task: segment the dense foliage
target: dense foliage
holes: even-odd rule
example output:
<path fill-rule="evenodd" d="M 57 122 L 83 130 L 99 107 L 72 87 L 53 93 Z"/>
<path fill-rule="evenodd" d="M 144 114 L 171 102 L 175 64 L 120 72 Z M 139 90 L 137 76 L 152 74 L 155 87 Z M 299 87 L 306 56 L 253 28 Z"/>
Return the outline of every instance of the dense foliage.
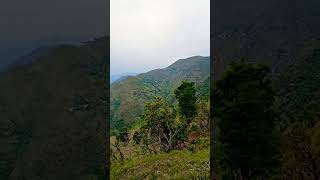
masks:
<path fill-rule="evenodd" d="M 277 113 L 277 125 L 281 131 L 281 168 L 280 168 L 277 176 L 286 179 L 290 179 L 294 178 L 299 179 L 320 179 L 320 139 L 319 130 L 320 118 L 319 114 L 320 110 L 320 57 L 319 48 L 314 48 L 305 59 L 301 59 L 299 62 L 289 67 L 288 71 L 284 72 L 277 80 L 277 98 L 274 107 Z"/>
<path fill-rule="evenodd" d="M 179 128 L 177 125 L 176 118 L 176 114 L 174 110 L 170 104 L 164 99 L 160 97 L 156 97 L 155 100 L 150 102 L 146 103 L 143 117 L 146 122 L 146 125 L 142 128 L 146 129 L 146 133 L 150 133 L 149 139 L 150 139 L 152 143 L 157 142 L 161 145 L 161 150 L 166 151 L 170 151 L 173 147 L 173 143 L 174 143 L 179 132 Z"/>
<path fill-rule="evenodd" d="M 213 167 L 218 178 L 245 179 L 320 179 L 320 115 L 320 80 L 320 54 L 318 49 L 310 49 L 309 54 L 288 67 L 287 71 L 276 74 L 269 73 L 269 68 L 263 65 L 246 63 L 242 61 L 231 64 L 222 77 L 215 82 L 211 92 L 213 101 L 210 108 L 209 91 L 210 78 L 195 84 L 184 80 L 174 89 L 165 91 L 174 93 L 170 96 L 156 93 L 156 88 L 163 88 L 152 85 L 144 86 L 153 89 L 153 93 L 146 99 L 144 108 L 139 109 L 143 114 L 128 130 L 128 141 L 134 142 L 134 146 L 142 149 L 143 157 L 153 158 L 150 154 L 168 154 L 179 151 L 201 152 L 203 148 L 209 145 L 208 139 L 210 110 L 212 108 L 212 123 L 214 127 L 213 135 L 214 161 Z M 131 159 L 132 155 L 132 147 L 127 142 L 122 145 L 116 143 L 118 150 L 122 152 L 122 160 Z M 120 119 L 115 127 L 121 130 L 125 125 Z M 124 151 L 130 151 L 131 155 L 127 155 Z M 133 165 L 139 160 L 132 160 Z M 116 100 L 114 106 L 118 105 Z"/>
<path fill-rule="evenodd" d="M 196 95 L 196 91 L 197 91 L 193 82 L 182 81 L 182 84 L 174 91 L 175 95 L 175 96 L 178 100 L 178 104 L 181 115 L 187 120 L 187 123 L 191 123 L 191 120 L 195 117 L 197 113 L 196 104 L 197 99 Z"/>
<path fill-rule="evenodd" d="M 221 79 L 217 81 L 212 93 L 213 103 L 213 116 L 217 121 L 217 127 L 219 131 L 218 138 L 220 145 L 218 151 L 223 151 L 217 158 L 221 167 L 227 171 L 229 176 L 231 175 L 235 177 L 239 176 L 245 178 L 254 178 L 260 176 L 264 176 L 275 167 L 275 161 L 274 157 L 276 153 L 273 139 L 274 120 L 272 106 L 275 94 L 271 85 L 271 80 L 267 77 L 268 69 L 266 66 L 258 65 L 252 65 L 241 62 L 236 63 L 232 63 Z"/>
<path fill-rule="evenodd" d="M 115 178 L 126 177 L 130 174 L 133 178 L 146 178 L 163 177 L 167 174 L 174 178 L 198 178 L 209 177 L 209 118 L 209 100 L 197 93 L 197 88 L 195 83 L 187 81 L 183 81 L 174 91 L 176 95 L 172 102 L 168 97 L 155 96 L 149 101 L 145 103 L 143 113 L 140 118 L 128 129 L 123 127 L 119 129 L 114 129 L 113 132 L 114 137 L 111 141 L 112 149 L 112 162 L 111 177 Z M 155 174 L 148 168 L 144 168 L 139 171 L 134 167 L 147 164 L 150 169 L 159 168 L 164 172 L 160 174 Z M 190 173 L 180 170 L 174 169 L 179 166 L 186 168 Z M 121 166 L 123 162 L 130 165 L 123 167 Z M 165 165 L 173 167 L 163 169 Z M 156 162 L 163 162 L 161 166 Z M 201 167 L 201 170 L 193 170 L 198 168 Z"/>

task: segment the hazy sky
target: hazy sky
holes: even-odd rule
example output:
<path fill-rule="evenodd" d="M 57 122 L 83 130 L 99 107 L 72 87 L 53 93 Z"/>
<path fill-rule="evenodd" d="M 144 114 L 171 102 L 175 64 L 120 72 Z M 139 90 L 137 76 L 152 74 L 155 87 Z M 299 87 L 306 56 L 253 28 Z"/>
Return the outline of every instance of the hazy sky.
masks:
<path fill-rule="evenodd" d="M 167 66 L 179 59 L 185 58 L 196 55 L 209 56 L 210 44 L 210 0 L 119 0 L 111 0 L 110 34 L 111 40 L 111 74 L 119 74 L 129 72 L 143 72 L 157 68 L 162 68 Z"/>

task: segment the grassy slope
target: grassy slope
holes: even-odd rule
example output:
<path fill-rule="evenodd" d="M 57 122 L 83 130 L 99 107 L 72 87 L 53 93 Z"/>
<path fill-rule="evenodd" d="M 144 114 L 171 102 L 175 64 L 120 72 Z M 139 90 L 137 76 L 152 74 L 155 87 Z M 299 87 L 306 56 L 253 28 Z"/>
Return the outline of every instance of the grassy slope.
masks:
<path fill-rule="evenodd" d="M 110 178 L 115 180 L 118 179 L 209 179 L 210 173 L 210 145 L 208 144 L 204 146 L 200 145 L 196 145 L 195 152 L 190 152 L 192 151 L 186 149 L 182 150 L 175 150 L 168 153 L 163 153 L 165 152 L 154 154 L 144 153 L 140 145 L 136 145 L 133 141 L 129 141 L 128 145 L 121 145 L 120 147 L 121 151 L 124 156 L 125 160 L 122 162 L 118 160 L 111 162 Z M 130 139 L 132 139 L 132 135 L 137 128 L 139 128 L 139 123 L 137 123 L 131 130 L 129 134 Z M 115 144 L 116 139 L 114 135 L 110 139 L 110 144 Z M 117 158 L 119 158 L 119 154 L 114 147 L 111 147 Z M 203 138 L 208 138 L 208 135 L 203 135 Z"/>
<path fill-rule="evenodd" d="M 204 150 L 193 153 L 187 150 L 175 151 L 171 151 L 173 152 L 146 156 L 141 156 L 135 157 L 131 159 L 126 160 L 122 163 L 118 162 L 113 164 L 111 167 L 111 173 L 110 175 L 111 179 L 209 179 L 210 173 L 210 169 L 209 158 L 210 152 L 208 148 Z"/>

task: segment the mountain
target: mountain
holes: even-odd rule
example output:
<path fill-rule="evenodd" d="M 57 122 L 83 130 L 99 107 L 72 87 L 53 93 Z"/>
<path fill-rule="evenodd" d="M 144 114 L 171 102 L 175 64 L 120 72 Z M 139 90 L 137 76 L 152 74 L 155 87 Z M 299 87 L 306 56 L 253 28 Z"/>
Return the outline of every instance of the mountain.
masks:
<path fill-rule="evenodd" d="M 320 90 L 318 83 L 319 71 L 315 70 L 319 68 L 320 30 L 320 15 L 319 11 L 320 5 L 320 1 L 314 0 L 305 1 L 301 0 L 290 1 L 268 0 L 262 0 L 258 1 L 254 0 L 239 1 L 231 0 L 215 1 L 212 11 L 214 12 L 211 24 L 214 28 L 211 35 L 212 53 L 213 62 L 211 65 L 213 72 L 212 77 L 218 80 L 231 61 L 236 61 L 245 58 L 251 63 L 260 63 L 268 65 L 272 71 L 272 76 L 275 82 L 281 107 L 285 114 L 294 114 L 309 109 L 304 105 L 312 100 L 318 99 L 317 95 Z"/>
<path fill-rule="evenodd" d="M 320 108 L 320 23 L 320 1 L 316 0 L 258 0 L 247 0 L 243 1 L 229 0 L 216 0 L 212 5 L 211 11 L 213 16 L 211 19 L 212 34 L 211 32 L 212 75 L 213 79 L 219 79 L 231 61 L 237 61 L 241 59 L 245 59 L 251 63 L 267 64 L 271 69 L 271 76 L 276 92 L 274 107 L 276 111 L 277 126 L 279 126 L 281 143 L 279 156 L 281 161 L 279 176 L 274 179 L 292 179 L 301 177 L 311 173 L 311 176 L 306 179 L 317 179 L 319 172 L 319 146 L 320 142 L 319 129 L 320 120 L 319 116 Z M 216 168 L 211 168 L 213 175 Z"/>
<path fill-rule="evenodd" d="M 101 176 L 105 173 L 104 165 L 106 164 L 106 122 L 105 117 L 109 116 L 106 108 L 109 97 L 105 78 L 108 74 L 109 38 L 104 37 L 77 45 L 60 45 L 38 53 L 34 53 L 21 59 L 19 63 L 0 74 L 0 132 L 0 162 L 0 179 L 86 179 Z"/>
<path fill-rule="evenodd" d="M 121 74 L 115 74 L 110 76 L 110 84 L 111 84 L 115 82 L 120 81 L 130 76 L 134 76 L 138 74 L 139 73 L 123 73 Z"/>
<path fill-rule="evenodd" d="M 131 76 L 112 84 L 110 88 L 110 100 L 111 126 L 115 126 L 119 121 L 123 121 L 125 125 L 129 125 L 137 120 L 143 111 L 144 103 L 150 100 L 155 96 L 160 96 L 167 97 L 171 101 L 173 101 L 173 90 L 180 85 L 182 80 L 186 80 L 194 82 L 199 86 L 203 84 L 209 84 L 210 58 L 208 57 L 195 56 L 185 59 L 181 59 L 166 68 L 153 70 L 149 72 L 140 74 L 136 76 Z"/>
<path fill-rule="evenodd" d="M 50 47 L 50 46 L 48 47 L 41 47 L 34 50 L 30 53 L 24 56 L 20 57 L 17 59 L 12 61 L 12 62 L 2 69 L 2 71 L 10 71 L 11 67 L 13 69 L 19 66 L 35 63 L 33 62 L 39 59 L 43 56 L 45 56 L 55 47 Z"/>

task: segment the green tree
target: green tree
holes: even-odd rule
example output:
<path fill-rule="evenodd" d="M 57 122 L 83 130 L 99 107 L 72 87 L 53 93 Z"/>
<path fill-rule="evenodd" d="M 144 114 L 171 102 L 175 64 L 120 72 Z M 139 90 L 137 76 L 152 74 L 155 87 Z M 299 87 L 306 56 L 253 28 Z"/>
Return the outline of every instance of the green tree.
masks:
<path fill-rule="evenodd" d="M 163 151 L 169 151 L 174 148 L 174 144 L 179 133 L 179 129 L 176 122 L 176 114 L 173 107 L 163 98 L 161 97 L 156 97 L 155 100 L 150 102 L 146 103 L 144 112 L 143 117 L 146 122 L 145 127 L 143 127 L 143 129 L 147 129 L 150 131 L 145 131 L 150 134 L 149 138 L 153 141 L 150 142 L 158 142 L 161 146 Z"/>
<path fill-rule="evenodd" d="M 266 175 L 276 164 L 275 156 L 276 152 L 273 135 L 274 125 L 272 106 L 275 94 L 272 87 L 271 82 L 267 75 L 269 71 L 268 67 L 261 65 L 253 65 L 242 62 L 232 63 L 226 71 L 221 79 L 216 82 L 212 92 L 213 104 L 213 116 L 218 126 L 218 142 L 219 146 L 214 146 L 221 148 L 214 150 L 224 157 L 216 157 L 219 165 L 231 174 L 237 174 L 236 178 L 240 176 L 245 179 L 249 178 L 253 178 Z"/>
<path fill-rule="evenodd" d="M 197 92 L 194 82 L 182 81 L 182 84 L 174 91 L 176 99 L 178 100 L 178 105 L 181 115 L 185 118 L 186 118 L 188 124 L 192 122 L 192 120 L 197 114 L 197 108 L 196 106 L 197 98 L 196 94 Z"/>

